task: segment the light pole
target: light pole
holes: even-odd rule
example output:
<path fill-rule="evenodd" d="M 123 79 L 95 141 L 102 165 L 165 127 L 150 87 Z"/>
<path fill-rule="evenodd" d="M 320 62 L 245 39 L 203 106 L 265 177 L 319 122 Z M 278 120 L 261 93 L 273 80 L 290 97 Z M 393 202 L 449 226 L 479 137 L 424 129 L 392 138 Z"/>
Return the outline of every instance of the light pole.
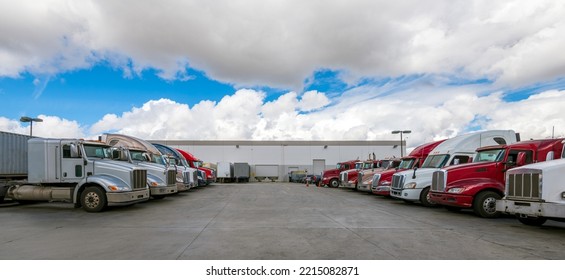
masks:
<path fill-rule="evenodd" d="M 39 118 L 33 118 L 25 116 L 24 116 L 20 118 L 20 122 L 30 122 L 30 137 L 32 136 L 33 122 L 43 122 L 43 119 Z"/>
<path fill-rule="evenodd" d="M 403 138 L 403 134 L 407 134 L 411 133 L 411 130 L 396 130 L 392 131 L 392 134 L 400 134 L 400 143 L 401 157 L 403 157 L 403 142 L 402 144 Z"/>

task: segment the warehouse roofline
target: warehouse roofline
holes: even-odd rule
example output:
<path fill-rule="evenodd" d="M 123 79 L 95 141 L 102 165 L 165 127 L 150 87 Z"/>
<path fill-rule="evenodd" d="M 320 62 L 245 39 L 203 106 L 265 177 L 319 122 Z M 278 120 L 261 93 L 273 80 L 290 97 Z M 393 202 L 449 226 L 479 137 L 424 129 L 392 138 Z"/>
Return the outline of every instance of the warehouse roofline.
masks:
<path fill-rule="evenodd" d="M 250 146 L 389 146 L 400 145 L 400 141 L 396 140 L 364 140 L 324 141 L 315 140 L 311 141 L 304 140 L 288 141 L 253 140 L 148 140 L 149 142 L 167 145 L 188 146 L 186 145 L 195 146 L 227 146 L 231 145 Z M 405 141 L 401 142 L 405 145 Z"/>

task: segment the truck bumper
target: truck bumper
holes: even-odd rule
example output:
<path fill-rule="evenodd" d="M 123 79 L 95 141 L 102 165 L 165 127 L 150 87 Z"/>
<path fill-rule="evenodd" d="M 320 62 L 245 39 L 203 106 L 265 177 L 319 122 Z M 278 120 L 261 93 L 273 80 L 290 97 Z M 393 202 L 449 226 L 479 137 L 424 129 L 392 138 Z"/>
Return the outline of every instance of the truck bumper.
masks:
<path fill-rule="evenodd" d="M 171 186 L 163 187 L 150 187 L 150 195 L 153 196 L 157 196 L 170 195 L 178 192 L 177 186 L 175 185 Z"/>
<path fill-rule="evenodd" d="M 534 217 L 564 218 L 565 218 L 565 204 L 551 203 L 521 201 L 501 200 L 497 200 L 496 203 L 496 210 L 504 213 L 516 215 L 520 215 Z"/>
<path fill-rule="evenodd" d="M 146 189 L 142 189 L 144 190 L 140 190 L 128 192 L 115 193 L 109 192 L 106 193 L 108 206 L 128 205 L 148 200 L 150 196 L 150 191 Z"/>
<path fill-rule="evenodd" d="M 419 201 L 420 197 L 420 192 L 421 194 L 422 189 L 407 189 L 399 190 L 391 189 L 390 194 L 393 198 L 394 197 L 410 201 Z"/>
<path fill-rule="evenodd" d="M 359 185 L 358 186 L 358 190 L 367 192 L 371 192 L 371 186 L 367 184 L 361 184 Z"/>
<path fill-rule="evenodd" d="M 340 183 L 339 187 L 341 188 L 345 188 L 354 189 L 356 188 L 355 182 L 351 181 L 347 181 L 349 182 L 340 182 Z"/>
<path fill-rule="evenodd" d="M 186 191 L 190 189 L 190 185 L 188 184 L 181 183 L 177 183 L 176 186 L 177 186 L 177 190 L 178 192 L 185 191 Z"/>
<path fill-rule="evenodd" d="M 377 186 L 372 188 L 372 193 L 378 195 L 386 196 L 390 196 L 390 187 L 388 186 Z"/>
<path fill-rule="evenodd" d="M 473 208 L 473 196 L 464 195 L 456 194 L 442 193 L 434 192 L 430 192 L 430 199 L 431 201 L 441 205 L 457 207 L 462 208 Z"/>

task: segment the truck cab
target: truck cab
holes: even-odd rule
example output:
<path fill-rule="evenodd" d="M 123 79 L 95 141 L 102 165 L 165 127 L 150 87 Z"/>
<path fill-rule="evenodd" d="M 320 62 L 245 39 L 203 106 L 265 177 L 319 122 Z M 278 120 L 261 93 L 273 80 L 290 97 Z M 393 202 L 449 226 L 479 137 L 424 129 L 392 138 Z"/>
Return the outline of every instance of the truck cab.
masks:
<path fill-rule="evenodd" d="M 339 187 L 346 188 L 357 189 L 358 174 L 364 170 L 374 170 L 376 169 L 381 170 L 385 168 L 381 166 L 381 161 L 375 160 L 367 160 L 365 161 L 358 162 L 355 164 L 355 168 L 347 170 L 340 172 L 339 179 Z M 387 165 L 390 161 L 386 161 Z"/>
<path fill-rule="evenodd" d="M 432 182 L 432 176 L 433 172 L 443 167 L 448 166 L 471 162 L 475 155 L 476 149 L 483 146 L 507 144 L 515 143 L 518 139 L 517 134 L 511 130 L 490 130 L 465 134 L 446 140 L 434 148 L 430 153 L 420 168 L 401 172 L 394 174 L 392 178 L 390 196 L 401 199 L 408 203 L 419 202 L 423 205 L 429 207 L 437 204 L 428 198 Z"/>
<path fill-rule="evenodd" d="M 548 220 L 553 220 L 565 222 L 565 188 L 563 182 L 565 179 L 565 158 L 554 160 L 517 167 L 506 172 L 506 181 L 504 195 L 502 199 L 496 201 L 496 210 L 502 213 L 516 215 L 519 221 L 526 225 L 537 226 L 541 226 Z"/>
<path fill-rule="evenodd" d="M 447 167 L 433 173 L 432 187 L 430 193 L 430 200 L 435 203 L 446 206 L 449 210 L 455 211 L 467 208 L 472 208 L 476 215 L 486 218 L 498 217 L 501 213 L 496 211 L 496 202 L 504 195 L 506 172 L 515 168 L 529 164 L 551 160 L 563 150 L 563 139 L 545 139 L 518 142 L 513 144 L 485 147 L 478 149 L 473 163 L 464 165 Z"/>
<path fill-rule="evenodd" d="M 176 178 L 178 191 L 185 191 L 191 188 L 198 186 L 198 170 L 189 166 L 189 165 L 182 155 L 175 149 L 165 145 L 160 144 L 152 143 L 161 153 L 167 156 L 170 165 L 176 166 L 177 172 L 177 176 Z"/>
<path fill-rule="evenodd" d="M 446 140 L 445 139 L 437 141 L 429 143 L 423 144 L 417 147 L 407 156 L 402 158 L 397 167 L 393 169 L 389 169 L 374 173 L 372 176 L 364 176 L 363 181 L 363 186 L 367 186 L 370 187 L 373 194 L 385 196 L 390 196 L 390 187 L 393 175 L 396 173 L 415 168 L 419 168 L 423 163 L 431 151 L 440 144 Z"/>
<path fill-rule="evenodd" d="M 388 170 L 396 170 L 401 163 L 401 158 L 390 158 L 388 159 L 379 160 L 378 167 L 376 168 L 361 170 L 358 173 L 357 179 L 355 183 L 356 183 L 356 189 L 360 191 L 371 192 L 371 188 L 372 180 L 375 174 L 379 174 Z"/>
<path fill-rule="evenodd" d="M 358 160 L 349 160 L 351 161 L 340 162 L 336 164 L 336 168 L 332 169 L 324 170 L 322 174 L 322 178 L 320 183 L 322 186 L 325 185 L 336 188 L 339 186 L 339 175 L 341 171 L 348 170 L 354 168 L 356 163 L 360 161 Z"/>
<path fill-rule="evenodd" d="M 178 189 L 176 184 L 177 180 L 177 172 L 176 168 L 169 166 L 167 161 L 163 155 L 152 145 L 148 142 L 144 140 L 130 136 L 118 134 L 103 134 L 100 138 L 101 141 L 121 150 L 122 152 L 120 157 L 115 160 L 126 161 L 147 169 L 147 177 L 151 196 L 155 199 L 161 199 L 168 195 L 177 193 Z"/>
<path fill-rule="evenodd" d="M 203 166 L 203 162 L 190 153 L 186 151 L 180 149 L 176 149 L 183 157 L 189 165 L 191 168 L 195 168 L 200 171 L 199 175 L 205 186 L 206 185 L 217 182 L 216 181 L 216 172 L 214 169 L 205 167 Z"/>
<path fill-rule="evenodd" d="M 110 147 L 100 142 L 77 139 L 55 139 L 33 138 L 28 141 L 27 155 L 19 155 L 27 157 L 28 164 L 27 173 L 27 180 L 17 182 L 7 186 L 6 197 L 19 201 L 65 201 L 74 203 L 75 207 L 81 207 L 88 212 L 98 212 L 103 210 L 108 206 L 127 205 L 149 200 L 149 191 L 147 185 L 147 169 L 128 163 L 121 163 L 113 161 Z"/>

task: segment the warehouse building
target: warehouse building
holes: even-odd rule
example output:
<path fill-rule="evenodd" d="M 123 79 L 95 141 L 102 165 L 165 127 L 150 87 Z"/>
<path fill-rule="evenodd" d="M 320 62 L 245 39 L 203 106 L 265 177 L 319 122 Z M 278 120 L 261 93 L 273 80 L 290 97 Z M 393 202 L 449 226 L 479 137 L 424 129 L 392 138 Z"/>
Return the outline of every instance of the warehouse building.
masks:
<path fill-rule="evenodd" d="M 191 140 L 150 140 L 154 143 L 159 143 L 190 152 L 203 161 L 216 164 L 221 162 L 238 163 L 248 163 L 250 167 L 250 175 L 252 182 L 260 171 L 259 168 L 268 167 L 277 169 L 277 181 L 288 181 L 288 175 L 291 171 L 300 170 L 306 170 L 308 174 L 321 174 L 323 170 L 335 167 L 338 162 L 357 159 L 364 160 L 373 155 L 378 159 L 394 157 L 400 157 L 402 148 L 402 154 L 406 154 L 405 149 L 405 142 L 384 140 L 362 141 L 260 141 L 238 140 L 221 141 Z"/>

